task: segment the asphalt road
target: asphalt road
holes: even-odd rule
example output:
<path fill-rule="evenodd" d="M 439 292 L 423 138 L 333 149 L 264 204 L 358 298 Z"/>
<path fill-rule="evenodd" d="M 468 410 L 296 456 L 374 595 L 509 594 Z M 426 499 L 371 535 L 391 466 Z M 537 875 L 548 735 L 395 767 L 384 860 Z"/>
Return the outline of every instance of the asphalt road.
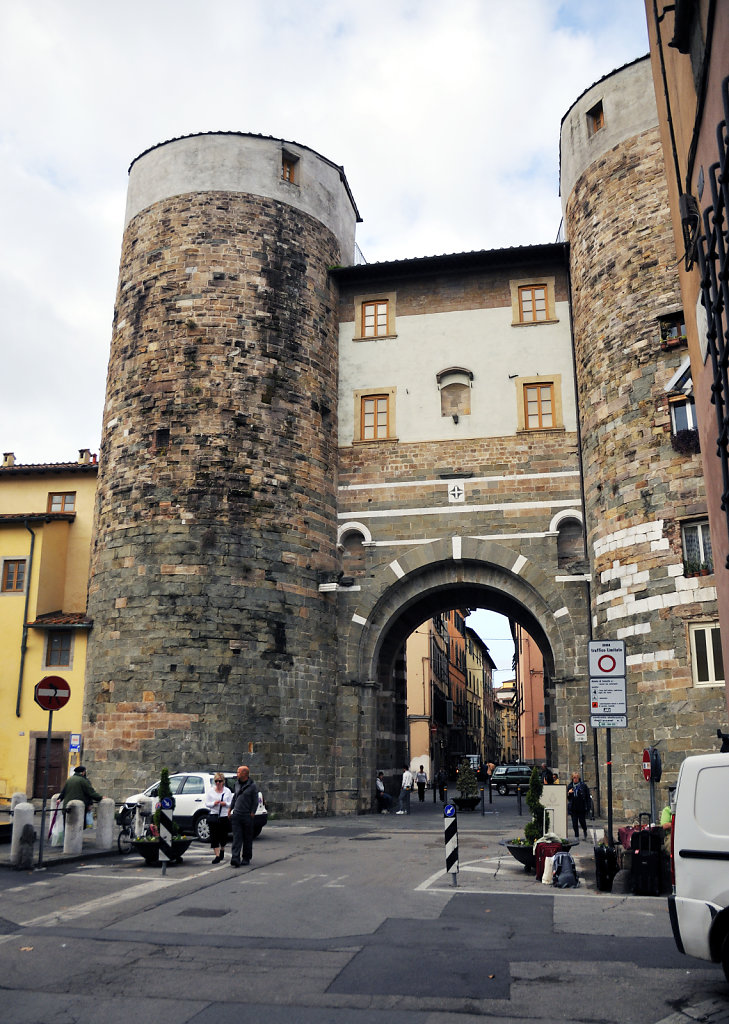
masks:
<path fill-rule="evenodd" d="M 213 867 L 209 850 L 195 842 L 180 866 L 149 868 L 133 854 L 55 866 L 28 874 L 0 870 L 0 1014 L 5 1024 L 127 1024 L 131 1020 L 208 1024 L 464 1024 L 491 1018 L 502 1022 L 553 1021 L 635 1024 L 717 1024 L 729 1021 L 729 988 L 719 967 L 678 955 L 671 937 L 665 899 L 599 894 L 587 876 L 578 890 L 552 890 L 524 873 L 498 841 L 515 832 L 506 801 L 497 815 L 461 818 L 458 885 L 445 872 L 442 813 L 415 806 L 412 815 L 270 823 L 256 842 L 252 866 L 234 870 L 227 860 Z"/>

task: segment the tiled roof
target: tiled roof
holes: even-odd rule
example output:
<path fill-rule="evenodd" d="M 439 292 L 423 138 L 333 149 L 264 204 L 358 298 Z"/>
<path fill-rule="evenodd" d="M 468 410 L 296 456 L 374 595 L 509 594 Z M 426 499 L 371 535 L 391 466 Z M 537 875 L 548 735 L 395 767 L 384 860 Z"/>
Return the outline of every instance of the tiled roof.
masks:
<path fill-rule="evenodd" d="M 94 622 L 84 613 L 65 613 L 61 611 L 57 611 L 38 616 L 34 621 L 28 623 L 28 627 L 46 628 L 50 627 L 87 628 L 91 628 Z"/>
<path fill-rule="evenodd" d="M 36 474 L 97 473 L 99 468 L 98 461 L 85 463 L 73 462 L 61 463 L 27 464 L 0 465 L 0 475 L 29 475 Z"/>

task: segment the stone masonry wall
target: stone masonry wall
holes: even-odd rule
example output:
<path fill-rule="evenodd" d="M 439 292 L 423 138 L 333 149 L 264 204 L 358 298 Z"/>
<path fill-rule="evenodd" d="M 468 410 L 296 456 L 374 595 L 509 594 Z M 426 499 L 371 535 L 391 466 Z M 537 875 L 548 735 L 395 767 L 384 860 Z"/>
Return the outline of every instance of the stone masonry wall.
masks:
<path fill-rule="evenodd" d="M 85 758 L 100 789 L 119 798 L 153 779 L 158 769 L 249 764 L 272 809 L 285 806 L 288 814 L 326 814 L 334 781 L 336 626 L 332 597 L 318 592 L 319 581 L 336 569 L 336 303 L 326 271 L 342 259 L 334 236 L 311 217 L 283 203 L 246 194 L 212 192 L 177 196 L 157 203 L 132 219 L 125 233 L 108 376 L 89 607 L 95 626 L 87 673 Z"/>
<path fill-rule="evenodd" d="M 658 742 L 665 768 L 658 798 L 663 804 L 684 755 L 714 748 L 705 723 L 713 722 L 723 704 L 722 689 L 693 687 L 687 634 L 689 621 L 716 618 L 716 593 L 712 578 L 684 579 L 680 531 L 681 519 L 706 512 L 700 457 L 675 453 L 671 445 L 669 411 L 665 387 L 687 353 L 661 351 L 658 316 L 681 308 L 658 129 L 649 129 L 599 155 L 577 181 L 566 205 L 566 231 L 571 247 L 573 317 L 584 462 L 588 548 L 593 570 L 592 607 L 594 638 L 626 640 L 628 688 L 628 729 L 612 729 L 614 804 L 617 824 L 650 807 L 648 789 L 641 772 L 641 749 Z M 602 754 L 606 732 L 599 730 Z"/>

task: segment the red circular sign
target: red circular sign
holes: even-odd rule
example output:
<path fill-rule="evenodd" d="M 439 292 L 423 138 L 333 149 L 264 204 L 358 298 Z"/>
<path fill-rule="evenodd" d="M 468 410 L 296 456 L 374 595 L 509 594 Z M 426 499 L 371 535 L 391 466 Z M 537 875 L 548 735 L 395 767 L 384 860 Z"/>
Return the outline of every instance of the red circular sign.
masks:
<path fill-rule="evenodd" d="M 650 781 L 651 777 L 651 768 L 650 753 L 648 749 L 643 749 L 643 771 L 644 777 L 646 781 Z"/>
<path fill-rule="evenodd" d="M 617 663 L 615 658 L 609 654 L 604 654 L 598 658 L 598 667 L 601 672 L 610 673 L 614 671 Z"/>
<path fill-rule="evenodd" d="M 71 693 L 69 684 L 59 676 L 48 676 L 43 678 L 34 688 L 34 699 L 41 708 L 48 711 L 56 711 L 65 706 L 70 698 Z"/>

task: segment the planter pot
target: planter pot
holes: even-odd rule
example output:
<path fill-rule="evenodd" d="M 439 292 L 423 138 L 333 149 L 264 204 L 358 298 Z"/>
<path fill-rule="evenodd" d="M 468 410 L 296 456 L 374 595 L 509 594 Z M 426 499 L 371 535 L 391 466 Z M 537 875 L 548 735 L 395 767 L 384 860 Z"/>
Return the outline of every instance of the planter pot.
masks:
<path fill-rule="evenodd" d="M 160 859 L 159 840 L 142 840 L 131 843 L 131 850 L 141 855 L 149 866 L 154 866 L 159 864 L 161 859 L 164 861 L 164 857 Z M 184 839 L 176 839 L 172 841 L 172 852 L 173 854 L 172 863 L 181 863 L 183 855 L 187 850 L 193 840 L 189 837 Z"/>
<path fill-rule="evenodd" d="M 524 867 L 524 871 L 528 873 L 534 870 L 536 861 L 533 851 L 531 846 L 525 846 L 517 844 L 511 844 L 507 843 L 506 846 L 512 856 Z"/>
<path fill-rule="evenodd" d="M 464 796 L 453 798 L 453 802 L 459 810 L 466 811 L 474 811 L 479 804 L 481 799 L 480 796 Z"/>

